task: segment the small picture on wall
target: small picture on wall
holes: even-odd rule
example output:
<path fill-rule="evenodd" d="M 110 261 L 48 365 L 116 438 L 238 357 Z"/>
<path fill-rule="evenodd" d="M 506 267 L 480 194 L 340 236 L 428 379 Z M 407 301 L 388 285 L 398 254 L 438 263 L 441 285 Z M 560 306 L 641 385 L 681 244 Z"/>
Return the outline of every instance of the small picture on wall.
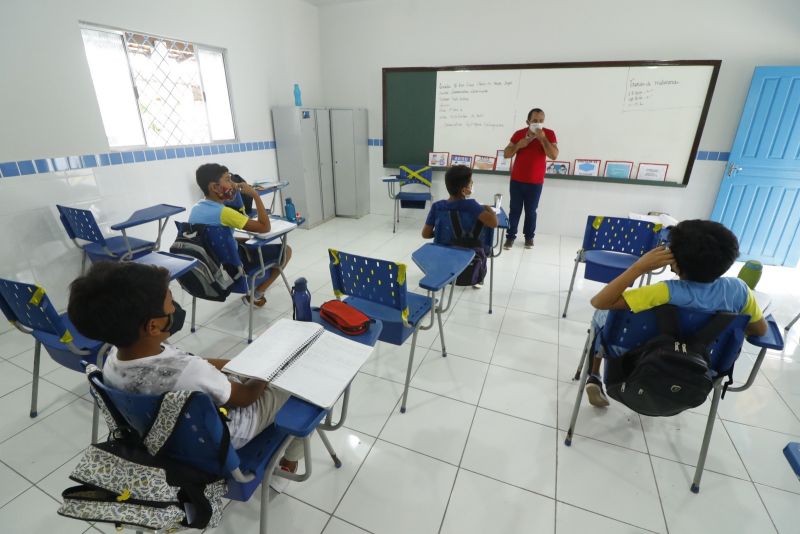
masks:
<path fill-rule="evenodd" d="M 496 151 L 496 158 L 494 170 L 497 171 L 509 171 L 511 167 L 512 159 L 514 158 L 505 158 L 503 149 L 501 149 Z"/>
<path fill-rule="evenodd" d="M 429 158 L 428 165 L 434 167 L 446 167 L 448 163 L 449 156 L 449 152 L 429 152 Z"/>
<path fill-rule="evenodd" d="M 606 161 L 603 176 L 611 178 L 626 179 L 630 179 L 633 165 L 633 162 L 629 161 Z"/>
<path fill-rule="evenodd" d="M 482 170 L 494 170 L 495 162 L 495 156 L 491 156 L 475 155 L 473 161 L 473 169 Z"/>
<path fill-rule="evenodd" d="M 454 154 L 450 156 L 450 166 L 459 165 L 464 165 L 468 167 L 472 167 L 472 156 Z"/>
<path fill-rule="evenodd" d="M 548 161 L 546 168 L 546 174 L 563 175 L 568 175 L 570 172 L 570 162 L 566 161 Z"/>
<path fill-rule="evenodd" d="M 599 176 L 599 171 L 601 163 L 601 160 L 587 159 L 576 159 L 575 161 L 573 174 L 579 176 Z"/>
<path fill-rule="evenodd" d="M 656 181 L 665 181 L 667 176 L 668 164 L 648 163 L 640 163 L 638 169 L 638 170 L 636 179 Z"/>

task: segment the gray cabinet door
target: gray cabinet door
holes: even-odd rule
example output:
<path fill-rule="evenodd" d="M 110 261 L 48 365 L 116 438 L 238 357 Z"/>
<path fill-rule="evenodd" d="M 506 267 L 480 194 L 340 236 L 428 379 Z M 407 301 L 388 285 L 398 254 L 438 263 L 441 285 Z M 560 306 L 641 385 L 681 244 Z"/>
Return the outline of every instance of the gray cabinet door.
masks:
<path fill-rule="evenodd" d="M 317 110 L 317 131 L 319 162 L 320 186 L 322 201 L 322 216 L 325 221 L 336 216 L 335 209 L 334 176 L 333 162 L 331 146 L 331 137 L 330 116 L 328 110 Z"/>
<path fill-rule="evenodd" d="M 334 109 L 330 110 L 331 118 L 331 131 L 334 166 L 334 177 L 336 204 L 336 216 L 357 216 L 356 193 L 355 154 L 353 127 L 353 111 L 346 109 Z"/>
<path fill-rule="evenodd" d="M 309 226 L 313 226 L 323 220 L 322 209 L 322 197 L 320 189 L 320 179 L 319 156 L 317 134 L 317 114 L 315 110 L 310 110 L 309 114 L 303 113 L 300 120 L 300 127 L 303 168 L 303 178 L 306 201 L 305 212 L 299 214 L 307 219 Z"/>

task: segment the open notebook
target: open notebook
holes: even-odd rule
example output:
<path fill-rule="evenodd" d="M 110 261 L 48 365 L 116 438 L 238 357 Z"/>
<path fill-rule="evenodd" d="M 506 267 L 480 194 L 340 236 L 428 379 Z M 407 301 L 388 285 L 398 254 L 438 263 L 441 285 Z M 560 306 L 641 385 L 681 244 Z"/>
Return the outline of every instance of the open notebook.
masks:
<path fill-rule="evenodd" d="M 320 324 L 281 319 L 223 367 L 224 372 L 269 381 L 272 385 L 322 408 L 331 408 L 372 352 L 373 347 L 356 342 L 326 331 Z"/>

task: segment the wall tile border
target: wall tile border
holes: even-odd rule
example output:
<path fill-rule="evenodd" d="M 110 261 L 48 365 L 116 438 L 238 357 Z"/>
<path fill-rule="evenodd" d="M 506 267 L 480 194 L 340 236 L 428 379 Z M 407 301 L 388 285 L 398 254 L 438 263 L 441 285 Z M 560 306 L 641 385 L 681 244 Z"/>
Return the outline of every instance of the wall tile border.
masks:
<path fill-rule="evenodd" d="M 132 164 L 161 160 L 177 159 L 211 155 L 276 149 L 276 141 L 254 141 L 231 143 L 198 145 L 149 149 L 141 149 L 92 154 L 86 154 L 78 156 L 64 156 L 4 162 L 0 162 L 0 177 L 14 177 L 35 174 L 43 174 L 58 171 Z"/>

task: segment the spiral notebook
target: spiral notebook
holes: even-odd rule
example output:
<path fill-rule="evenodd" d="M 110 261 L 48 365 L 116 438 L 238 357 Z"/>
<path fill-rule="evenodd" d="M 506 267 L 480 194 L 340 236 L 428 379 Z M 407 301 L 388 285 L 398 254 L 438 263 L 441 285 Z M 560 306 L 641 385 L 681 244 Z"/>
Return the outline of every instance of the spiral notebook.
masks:
<path fill-rule="evenodd" d="M 326 331 L 320 324 L 281 319 L 224 366 L 223 371 L 236 375 L 268 381 L 274 386 L 320 407 L 331 408 L 372 352 L 374 348 Z"/>

